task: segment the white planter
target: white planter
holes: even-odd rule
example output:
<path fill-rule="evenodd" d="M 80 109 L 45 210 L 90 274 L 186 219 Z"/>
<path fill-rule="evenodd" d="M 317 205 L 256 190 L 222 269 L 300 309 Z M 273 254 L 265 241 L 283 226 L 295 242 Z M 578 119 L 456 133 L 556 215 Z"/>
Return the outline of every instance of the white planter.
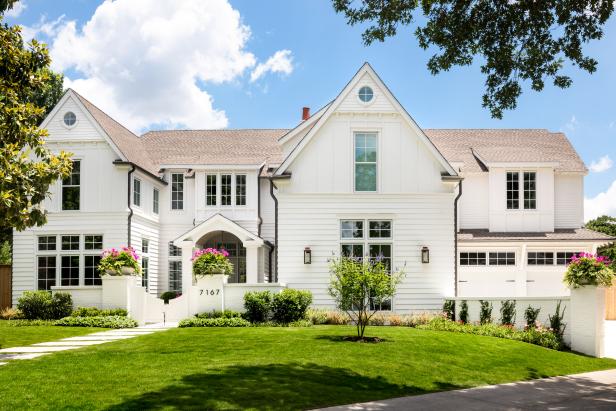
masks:
<path fill-rule="evenodd" d="M 122 274 L 125 275 L 134 275 L 135 273 L 135 269 L 131 267 L 122 267 L 121 270 Z"/>
<path fill-rule="evenodd" d="M 604 354 L 604 343 L 603 339 L 604 335 L 605 309 L 605 290 L 603 287 L 591 286 L 585 286 L 571 290 L 571 314 L 570 318 L 571 324 L 569 324 L 571 335 L 571 350 L 597 357 L 602 357 Z"/>

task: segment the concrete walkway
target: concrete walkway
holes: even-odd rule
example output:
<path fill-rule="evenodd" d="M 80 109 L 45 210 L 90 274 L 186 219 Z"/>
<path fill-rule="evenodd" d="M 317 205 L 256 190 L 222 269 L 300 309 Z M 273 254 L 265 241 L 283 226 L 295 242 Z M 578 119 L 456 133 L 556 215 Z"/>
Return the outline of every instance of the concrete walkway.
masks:
<path fill-rule="evenodd" d="M 28 346 L 0 349 L 0 366 L 8 364 L 8 360 L 24 360 L 31 359 L 50 354 L 54 352 L 78 349 L 89 346 L 102 344 L 115 341 L 133 338 L 137 336 L 150 334 L 177 327 L 177 323 L 157 323 L 134 328 L 120 329 L 114 329 L 80 336 L 65 338 L 59 341 L 45 342 L 35 344 Z"/>
<path fill-rule="evenodd" d="M 326 410 L 385 410 L 389 411 L 408 410 L 454 410 L 458 411 L 475 410 L 616 410 L 616 369 L 604 371 L 541 379 L 530 381 L 497 385 L 399 398 L 327 408 Z"/>

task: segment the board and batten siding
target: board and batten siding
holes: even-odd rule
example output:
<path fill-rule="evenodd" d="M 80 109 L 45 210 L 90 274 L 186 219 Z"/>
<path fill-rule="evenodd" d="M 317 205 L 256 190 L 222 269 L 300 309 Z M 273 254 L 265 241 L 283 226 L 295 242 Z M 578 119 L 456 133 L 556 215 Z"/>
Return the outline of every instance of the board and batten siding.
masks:
<path fill-rule="evenodd" d="M 463 187 L 463 192 L 459 200 L 459 229 L 487 229 L 489 225 L 489 184 L 488 173 L 482 173 L 480 174 L 468 174 L 464 176 Z"/>
<path fill-rule="evenodd" d="M 554 224 L 555 228 L 578 228 L 582 226 L 584 217 L 583 206 L 584 201 L 583 196 L 584 188 L 583 175 L 579 174 L 556 174 L 554 180 L 554 214 Z"/>
<path fill-rule="evenodd" d="M 340 253 L 340 219 L 387 219 L 393 222 L 393 256 L 392 267 L 405 269 L 406 275 L 397 292 L 393 305 L 394 311 L 402 313 L 441 309 L 444 297 L 453 295 L 454 282 L 453 227 L 453 193 L 416 195 L 380 195 L 306 194 L 302 195 L 279 193 L 279 281 L 287 284 L 289 288 L 306 289 L 313 293 L 315 307 L 334 308 L 334 303 L 327 291 L 330 278 L 328 259 Z M 420 263 L 420 253 L 423 246 L 430 247 L 430 264 Z M 312 265 L 303 264 L 303 251 L 306 246 L 312 249 Z"/>

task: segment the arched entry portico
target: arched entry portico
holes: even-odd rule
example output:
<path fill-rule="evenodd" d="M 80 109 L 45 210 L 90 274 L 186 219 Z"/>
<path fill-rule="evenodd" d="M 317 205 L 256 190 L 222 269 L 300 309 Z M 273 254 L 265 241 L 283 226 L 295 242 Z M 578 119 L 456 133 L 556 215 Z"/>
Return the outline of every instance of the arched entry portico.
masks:
<path fill-rule="evenodd" d="M 216 243 L 229 238 L 229 247 L 233 242 L 238 253 L 244 254 L 242 259 L 237 259 L 238 264 L 243 263 L 246 271 L 241 276 L 245 276 L 245 282 L 254 284 L 259 282 L 259 278 L 263 278 L 263 273 L 259 274 L 259 267 L 263 267 L 263 263 L 259 265 L 260 255 L 263 259 L 264 250 L 267 246 L 263 239 L 242 227 L 233 221 L 219 214 L 216 214 L 175 239 L 172 244 L 182 249 L 182 290 L 184 294 L 193 283 L 191 258 L 194 249 L 213 244 L 219 248 Z M 239 280 L 242 271 L 238 267 L 237 276 L 232 278 Z"/>
<path fill-rule="evenodd" d="M 195 247 L 201 249 L 208 248 L 225 249 L 229 254 L 229 259 L 233 266 L 233 273 L 228 278 L 228 283 L 246 283 L 246 249 L 240 239 L 231 233 L 224 231 L 214 231 L 207 234 L 197 241 Z"/>

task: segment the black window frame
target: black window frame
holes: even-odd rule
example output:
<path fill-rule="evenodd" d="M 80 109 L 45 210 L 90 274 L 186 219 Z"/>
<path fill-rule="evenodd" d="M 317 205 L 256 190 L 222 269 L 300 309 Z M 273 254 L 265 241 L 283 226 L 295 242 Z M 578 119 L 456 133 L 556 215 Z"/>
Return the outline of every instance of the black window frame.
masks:
<path fill-rule="evenodd" d="M 487 253 L 483 251 L 460 251 L 459 254 L 459 266 L 487 266 Z"/>
<path fill-rule="evenodd" d="M 532 266 L 550 266 L 554 265 L 555 261 L 554 257 L 554 252 L 550 251 L 528 251 L 527 254 L 527 265 Z"/>
<path fill-rule="evenodd" d="M 98 265 L 101 259 L 101 255 L 97 255 L 86 254 L 84 257 L 84 286 L 102 286 L 102 280 L 98 269 Z"/>
<path fill-rule="evenodd" d="M 524 193 L 523 197 L 524 207 L 525 210 L 537 210 L 537 173 L 533 171 L 524 171 L 523 174 L 523 185 Z"/>
<path fill-rule="evenodd" d="M 235 206 L 245 206 L 247 202 L 247 174 L 235 174 Z"/>
<path fill-rule="evenodd" d="M 72 166 L 71 173 L 66 177 L 62 179 L 61 196 L 61 207 L 62 211 L 80 211 L 80 202 L 81 160 L 77 159 L 72 161 Z"/>
<path fill-rule="evenodd" d="M 54 255 L 41 255 L 37 256 L 37 290 L 51 290 L 51 287 L 56 286 L 57 282 L 57 257 L 54 253 Z M 40 265 L 43 260 L 45 263 L 44 265 Z M 40 276 L 43 272 L 44 276 Z M 41 287 L 42 283 L 45 286 Z"/>
<path fill-rule="evenodd" d="M 519 172 L 506 172 L 506 208 L 509 210 L 516 210 L 520 209 L 520 189 Z"/>
<path fill-rule="evenodd" d="M 516 253 L 511 251 L 489 251 L 488 254 L 488 265 L 493 266 L 516 266 Z"/>

